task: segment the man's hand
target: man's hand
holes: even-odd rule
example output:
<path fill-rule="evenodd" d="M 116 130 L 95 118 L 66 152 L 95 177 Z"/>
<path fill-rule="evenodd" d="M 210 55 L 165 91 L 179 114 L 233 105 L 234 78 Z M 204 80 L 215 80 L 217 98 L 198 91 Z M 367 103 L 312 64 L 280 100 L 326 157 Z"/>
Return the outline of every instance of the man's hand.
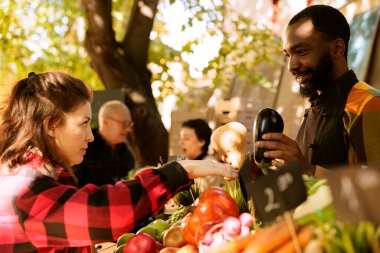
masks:
<path fill-rule="evenodd" d="M 255 143 L 256 148 L 262 148 L 269 149 L 264 153 L 264 157 L 272 158 L 272 165 L 273 165 L 279 168 L 285 164 L 291 161 L 298 161 L 304 173 L 310 175 L 314 175 L 315 167 L 309 163 L 303 155 L 297 143 L 293 140 L 287 136 L 281 133 L 267 133 L 262 136 L 263 140 Z"/>

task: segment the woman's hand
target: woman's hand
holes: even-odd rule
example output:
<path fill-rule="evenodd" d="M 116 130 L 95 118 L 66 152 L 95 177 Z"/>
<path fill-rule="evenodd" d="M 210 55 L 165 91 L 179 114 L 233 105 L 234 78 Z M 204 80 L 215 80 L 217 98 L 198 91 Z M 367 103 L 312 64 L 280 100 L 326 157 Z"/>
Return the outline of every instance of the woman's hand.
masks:
<path fill-rule="evenodd" d="M 194 179 L 194 178 L 203 177 L 211 175 L 218 175 L 226 177 L 231 179 L 233 178 L 237 178 L 238 174 L 238 172 L 237 168 L 233 168 L 222 163 L 210 160 L 182 160 L 177 162 L 181 164 L 181 165 L 187 172 L 189 178 Z"/>
<path fill-rule="evenodd" d="M 315 167 L 308 163 L 306 159 L 303 155 L 297 143 L 292 139 L 285 135 L 281 133 L 267 133 L 262 136 L 263 140 L 255 143 L 256 148 L 262 148 L 269 149 L 263 155 L 268 158 L 272 158 L 272 165 L 273 165 L 279 168 L 285 164 L 291 161 L 298 161 L 304 173 L 310 175 L 314 175 Z"/>

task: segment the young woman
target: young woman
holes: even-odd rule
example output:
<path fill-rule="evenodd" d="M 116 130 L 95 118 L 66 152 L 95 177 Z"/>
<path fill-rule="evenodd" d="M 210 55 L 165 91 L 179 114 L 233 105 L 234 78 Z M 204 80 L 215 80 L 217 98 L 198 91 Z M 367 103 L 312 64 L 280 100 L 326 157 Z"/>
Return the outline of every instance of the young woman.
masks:
<path fill-rule="evenodd" d="M 212 160 L 217 162 L 216 157 L 208 155 L 208 151 L 210 142 L 210 138 L 212 134 L 212 131 L 207 122 L 203 119 L 191 119 L 183 122 L 181 127 L 179 144 L 185 159 L 194 160 Z M 221 186 L 225 184 L 225 179 L 221 176 L 212 175 L 205 177 L 196 179 L 195 182 L 199 186 L 201 191 L 203 191 L 207 188 L 214 186 Z"/>
<path fill-rule="evenodd" d="M 180 134 L 179 145 L 185 158 L 185 159 L 196 160 L 201 160 L 207 157 L 212 131 L 208 124 L 205 120 L 201 119 L 191 119 L 183 122 L 181 127 Z"/>
<path fill-rule="evenodd" d="M 1 113 L 0 122 L 0 252 L 90 252 L 90 245 L 101 242 L 115 240 L 122 234 L 133 229 L 134 225 L 160 208 L 177 192 L 189 186 L 192 178 L 205 176 L 210 174 L 237 177 L 236 171 L 224 165 L 209 161 L 183 161 L 167 164 L 158 169 L 149 169 L 137 174 L 135 180 L 118 182 L 114 185 L 104 185 L 100 187 L 90 184 L 79 189 L 73 184 L 71 166 L 81 162 L 86 151 L 88 143 L 94 140 L 90 127 L 92 91 L 80 80 L 61 72 L 49 72 L 40 74 L 30 73 L 28 78 L 18 81 Z"/>

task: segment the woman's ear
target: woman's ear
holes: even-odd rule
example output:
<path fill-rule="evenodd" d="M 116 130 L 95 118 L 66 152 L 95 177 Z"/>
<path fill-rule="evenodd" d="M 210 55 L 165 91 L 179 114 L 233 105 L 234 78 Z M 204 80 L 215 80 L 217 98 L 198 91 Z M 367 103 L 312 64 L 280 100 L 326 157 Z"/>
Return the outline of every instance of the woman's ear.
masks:
<path fill-rule="evenodd" d="M 58 123 L 57 122 L 53 123 L 50 120 L 50 118 L 46 118 L 43 122 L 43 126 L 46 132 L 49 136 L 54 138 L 55 136 L 55 130 Z"/>
<path fill-rule="evenodd" d="M 205 145 L 206 141 L 204 139 L 200 139 L 202 140 L 199 140 L 199 146 L 202 147 Z"/>

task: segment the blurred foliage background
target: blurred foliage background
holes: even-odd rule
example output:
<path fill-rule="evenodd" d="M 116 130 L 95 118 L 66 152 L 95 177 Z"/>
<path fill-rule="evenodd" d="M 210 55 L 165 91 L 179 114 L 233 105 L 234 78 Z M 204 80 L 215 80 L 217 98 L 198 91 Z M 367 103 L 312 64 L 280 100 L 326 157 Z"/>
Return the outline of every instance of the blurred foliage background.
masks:
<path fill-rule="evenodd" d="M 125 92 L 125 101 L 130 109 L 135 122 L 134 131 L 128 139 L 135 155 L 137 166 L 158 163 L 161 156 L 166 161 L 168 150 L 168 135 L 157 106 L 168 96 L 175 97 L 177 106 L 185 104 L 190 107 L 207 107 L 207 102 L 217 88 L 221 95 L 228 93 L 229 88 L 237 79 L 247 85 L 262 85 L 267 88 L 273 87 L 258 68 L 263 65 L 274 64 L 281 65 L 281 48 L 279 39 L 267 27 L 254 23 L 250 18 L 233 9 L 233 0 L 106 0 L 102 1 L 88 0 L 75 1 L 53 0 L 1 0 L 0 5 L 0 91 L 0 100 L 5 97 L 13 81 L 24 78 L 32 71 L 37 73 L 52 70 L 63 70 L 83 80 L 95 89 L 117 88 Z"/>
<path fill-rule="evenodd" d="M 244 17 L 230 7 L 230 2 L 226 0 L 212 0 L 206 1 L 184 0 L 178 1 L 166 0 L 159 3 L 154 26 L 151 36 L 151 44 L 149 54 L 149 67 L 153 74 L 152 79 L 156 93 L 154 94 L 158 102 L 168 95 L 177 94 L 179 103 L 185 99 L 184 95 L 189 89 L 201 86 L 210 89 L 220 88 L 226 92 L 234 76 L 238 75 L 241 79 L 248 79 L 250 84 L 262 84 L 268 87 L 272 86 L 259 71 L 255 71 L 255 67 L 263 63 L 274 63 L 280 53 L 280 41 L 271 32 L 268 28 L 252 23 L 248 17 Z M 95 72 L 91 68 L 89 58 L 83 45 L 86 31 L 86 22 L 80 1 L 46 0 L 2 0 L 0 4 L 0 17 L 2 21 L 0 25 L 0 84 L 4 85 L 17 79 L 26 77 L 27 73 L 31 71 L 40 72 L 48 70 L 64 70 L 84 80 L 95 89 L 105 89 Z M 133 0 L 112 0 L 112 15 L 114 19 L 113 26 L 117 40 L 123 38 L 131 14 Z M 219 49 L 213 58 L 204 60 L 197 66 L 190 65 L 191 57 L 203 57 L 199 47 L 206 47 L 210 40 L 219 42 Z M 181 41 L 175 45 L 170 39 L 167 22 L 177 22 L 181 29 L 176 31 L 176 38 L 183 37 Z M 187 14 L 180 20 L 169 20 L 166 15 L 169 8 L 176 8 Z M 180 67 L 181 75 L 181 80 L 175 80 L 172 67 L 174 62 Z M 191 37 L 183 35 L 198 28 L 197 37 Z M 174 84 L 179 81 L 186 87 L 179 88 Z"/>

